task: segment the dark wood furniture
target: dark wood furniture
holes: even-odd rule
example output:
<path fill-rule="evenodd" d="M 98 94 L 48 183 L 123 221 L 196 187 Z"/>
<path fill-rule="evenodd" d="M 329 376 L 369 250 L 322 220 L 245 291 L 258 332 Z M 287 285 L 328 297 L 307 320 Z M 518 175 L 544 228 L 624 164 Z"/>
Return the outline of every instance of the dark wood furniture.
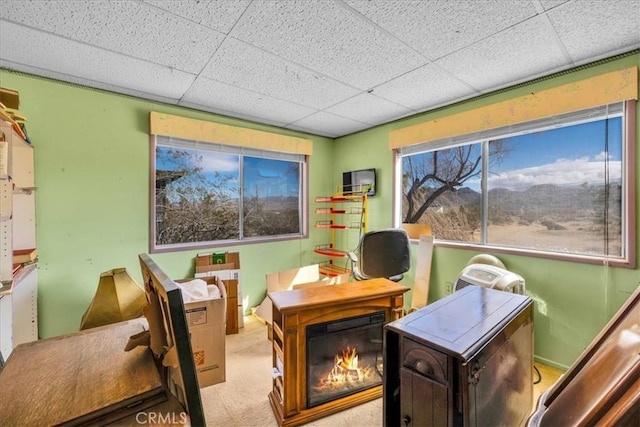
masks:
<path fill-rule="evenodd" d="M 335 285 L 275 292 L 267 294 L 273 303 L 273 366 L 282 372 L 282 376 L 276 376 L 273 381 L 273 388 L 268 396 L 278 424 L 282 426 L 300 425 L 365 402 L 378 398 L 382 395 L 382 385 L 378 386 L 310 408 L 307 407 L 306 370 L 306 326 L 383 311 L 387 322 L 397 319 L 403 314 L 403 295 L 409 288 L 386 279 L 373 279 L 364 281 Z"/>
<path fill-rule="evenodd" d="M 125 321 L 19 345 L 14 350 L 0 373 L 0 426 L 55 425 L 139 425 L 154 420 L 169 424 L 190 423 L 195 427 L 205 424 L 182 299 L 179 289 L 148 256 L 143 254 L 140 258 L 145 288 L 150 303 L 147 308 L 159 314 L 160 323 L 168 327 L 157 329 L 150 317 Z M 131 336 L 145 333 L 148 324 L 151 329 L 151 347 L 158 338 L 168 344 L 157 358 L 148 346 L 138 346 L 125 352 Z M 168 369 L 161 364 L 164 355 L 170 348 L 175 348 L 175 366 L 170 377 Z M 174 364 L 173 356 L 167 364 Z"/>
<path fill-rule="evenodd" d="M 76 333 L 23 344 L 15 348 L 0 376 L 0 401 L 2 405 L 0 425 L 44 425 L 96 423 L 105 423 L 116 413 L 116 419 L 129 414 L 125 409 L 128 405 L 139 404 L 131 407 L 135 411 L 141 411 L 166 400 L 161 379 L 151 353 L 147 348 L 139 347 L 129 352 L 123 351 L 130 337 L 144 330 L 144 321 L 132 320 L 90 329 Z"/>
<path fill-rule="evenodd" d="M 541 395 L 536 410 L 528 420 L 528 427 L 572 425 L 633 426 L 640 426 L 640 286 L 599 334 L 555 384 Z"/>
<path fill-rule="evenodd" d="M 168 368 L 168 372 L 163 371 L 163 376 L 169 394 L 177 397 L 187 411 L 192 426 L 205 426 L 205 421 L 196 369 L 192 351 L 188 326 L 181 290 L 177 285 L 148 255 L 139 253 L 139 258 L 144 286 L 149 303 L 144 315 L 149 319 L 150 347 L 156 358 L 162 360 L 164 366 Z"/>
<path fill-rule="evenodd" d="M 475 426 L 515 426 L 524 424 L 533 404 L 533 303 L 529 297 L 473 286 L 469 286 L 385 326 L 384 345 L 384 384 L 383 407 L 384 424 L 388 426 L 450 426 L 454 425 Z"/>

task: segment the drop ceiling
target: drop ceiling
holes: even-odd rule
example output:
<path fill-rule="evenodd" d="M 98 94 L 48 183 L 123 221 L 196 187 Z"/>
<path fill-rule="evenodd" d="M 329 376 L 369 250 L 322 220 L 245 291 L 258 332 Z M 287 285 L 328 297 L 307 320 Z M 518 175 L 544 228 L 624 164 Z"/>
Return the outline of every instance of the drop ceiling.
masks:
<path fill-rule="evenodd" d="M 640 2 L 627 0 L 460 0 L 450 1 L 332 0 L 277 1 L 273 0 L 167 1 L 158 0 L 130 1 L 24 1 L 0 1 L 0 67 L 148 99 L 329 137 L 338 137 L 611 56 L 640 48 Z"/>

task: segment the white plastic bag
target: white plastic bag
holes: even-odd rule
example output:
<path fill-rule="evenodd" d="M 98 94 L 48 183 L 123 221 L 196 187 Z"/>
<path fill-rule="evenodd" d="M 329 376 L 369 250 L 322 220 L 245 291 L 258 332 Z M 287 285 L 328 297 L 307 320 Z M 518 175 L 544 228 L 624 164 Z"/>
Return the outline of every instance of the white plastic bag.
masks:
<path fill-rule="evenodd" d="M 207 286 L 208 290 L 209 299 L 217 299 L 221 298 L 221 293 L 219 288 L 215 285 L 209 285 Z"/>
<path fill-rule="evenodd" d="M 188 282 L 175 282 L 181 290 L 184 304 L 185 303 L 209 299 L 217 299 L 221 298 L 220 289 L 215 285 L 208 285 L 207 282 L 201 279 L 195 279 Z"/>
<path fill-rule="evenodd" d="M 204 280 L 200 279 L 195 279 L 188 282 L 177 283 L 182 292 L 183 302 L 186 303 L 200 300 L 204 300 L 209 298 L 209 292 L 207 284 Z"/>

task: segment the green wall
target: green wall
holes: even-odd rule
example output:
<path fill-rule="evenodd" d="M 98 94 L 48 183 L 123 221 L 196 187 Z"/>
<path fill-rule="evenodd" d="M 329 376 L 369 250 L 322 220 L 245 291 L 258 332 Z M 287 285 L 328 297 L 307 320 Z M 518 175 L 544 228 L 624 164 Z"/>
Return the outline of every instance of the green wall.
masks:
<path fill-rule="evenodd" d="M 640 275 L 638 269 L 616 268 L 511 255 L 495 254 L 510 269 L 524 277 L 528 294 L 535 302 L 535 354 L 537 359 L 562 368 L 567 368 L 592 340 L 610 318 L 638 286 Z M 392 154 L 388 147 L 388 135 L 390 131 L 568 83 L 624 68 L 640 65 L 640 53 L 622 58 L 525 85 L 401 120 L 366 131 L 336 139 L 336 179 L 340 179 L 337 171 L 351 165 L 354 169 L 374 167 L 381 171 L 378 188 L 380 194 L 370 199 L 370 230 L 390 226 L 393 220 L 390 205 L 392 201 Z M 447 283 L 452 283 L 471 257 L 479 253 L 468 250 L 437 247 L 434 249 L 430 281 L 429 300 L 434 301 L 446 295 Z M 402 281 L 409 286 L 414 282 L 414 269 Z M 640 135 L 640 108 L 636 123 L 636 135 Z M 413 260 L 415 266 L 417 257 L 417 247 L 413 247 Z M 408 292 L 407 301 L 412 297 Z"/>
<path fill-rule="evenodd" d="M 36 193 L 40 336 L 44 338 L 78 330 L 82 316 L 95 292 L 100 273 L 123 266 L 139 281 L 140 275 L 137 254 L 149 251 L 149 111 L 156 111 L 239 126 L 310 138 L 315 142 L 310 164 L 309 198 L 333 193 L 344 171 L 374 167 L 377 171 L 377 195 L 369 199 L 368 226 L 369 230 L 392 226 L 393 156 L 388 147 L 388 131 L 438 117 L 621 68 L 640 65 L 640 54 L 619 60 L 416 116 L 334 140 L 192 110 L 81 87 L 0 69 L 0 85 L 18 90 L 21 95 L 21 111 L 29 120 L 27 129 L 36 151 Z M 535 302 L 535 352 L 537 358 L 559 367 L 569 366 L 638 285 L 638 270 L 571 263 L 510 255 L 498 255 L 507 266 L 525 277 L 528 292 Z M 213 251 L 238 250 L 241 256 L 243 294 L 247 307 L 258 305 L 265 296 L 265 274 L 318 262 L 312 247 L 326 240 L 325 235 L 311 226 L 309 239 L 217 248 Z M 434 251 L 429 300 L 434 301 L 444 296 L 447 282 L 452 282 L 474 252 L 465 250 L 436 247 Z M 198 250 L 151 255 L 173 279 L 193 276 L 193 259 Z M 410 287 L 415 277 L 412 269 L 402 282 Z M 311 203 L 310 225 L 316 220 Z M 417 247 L 413 247 L 415 265 Z M 412 296 L 408 292 L 406 306 Z"/>
<path fill-rule="evenodd" d="M 26 75 L 0 70 L 0 85 L 20 91 L 21 111 L 28 119 L 27 129 L 35 149 L 36 177 L 36 218 L 38 254 L 39 316 L 39 334 L 44 338 L 78 330 L 81 318 L 94 295 L 101 272 L 124 266 L 136 280 L 142 281 L 137 255 L 149 251 L 149 171 L 150 157 L 149 112 L 155 111 L 313 139 L 314 145 L 310 163 L 309 195 L 333 194 L 334 189 L 331 168 L 334 140 L 143 100 Z M 265 274 L 310 264 L 315 260 L 313 249 L 316 236 L 310 238 L 212 249 L 221 252 L 226 250 L 239 251 L 241 258 L 243 295 L 247 307 L 256 306 L 264 299 L 266 289 Z M 193 250 L 151 255 L 171 277 L 178 279 L 194 276 L 194 254 L 207 250 Z"/>

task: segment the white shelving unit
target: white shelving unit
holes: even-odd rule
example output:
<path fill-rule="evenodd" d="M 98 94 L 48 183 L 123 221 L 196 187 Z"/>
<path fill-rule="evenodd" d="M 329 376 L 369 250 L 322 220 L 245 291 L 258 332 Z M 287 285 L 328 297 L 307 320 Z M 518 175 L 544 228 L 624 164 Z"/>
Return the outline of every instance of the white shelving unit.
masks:
<path fill-rule="evenodd" d="M 35 262 L 13 265 L 13 255 L 16 250 L 36 248 L 35 207 L 34 151 L 32 145 L 23 140 L 12 128 L 10 123 L 0 120 L 0 285 L 0 351 L 5 361 L 18 344 L 38 340 L 37 297 L 37 266 Z"/>

